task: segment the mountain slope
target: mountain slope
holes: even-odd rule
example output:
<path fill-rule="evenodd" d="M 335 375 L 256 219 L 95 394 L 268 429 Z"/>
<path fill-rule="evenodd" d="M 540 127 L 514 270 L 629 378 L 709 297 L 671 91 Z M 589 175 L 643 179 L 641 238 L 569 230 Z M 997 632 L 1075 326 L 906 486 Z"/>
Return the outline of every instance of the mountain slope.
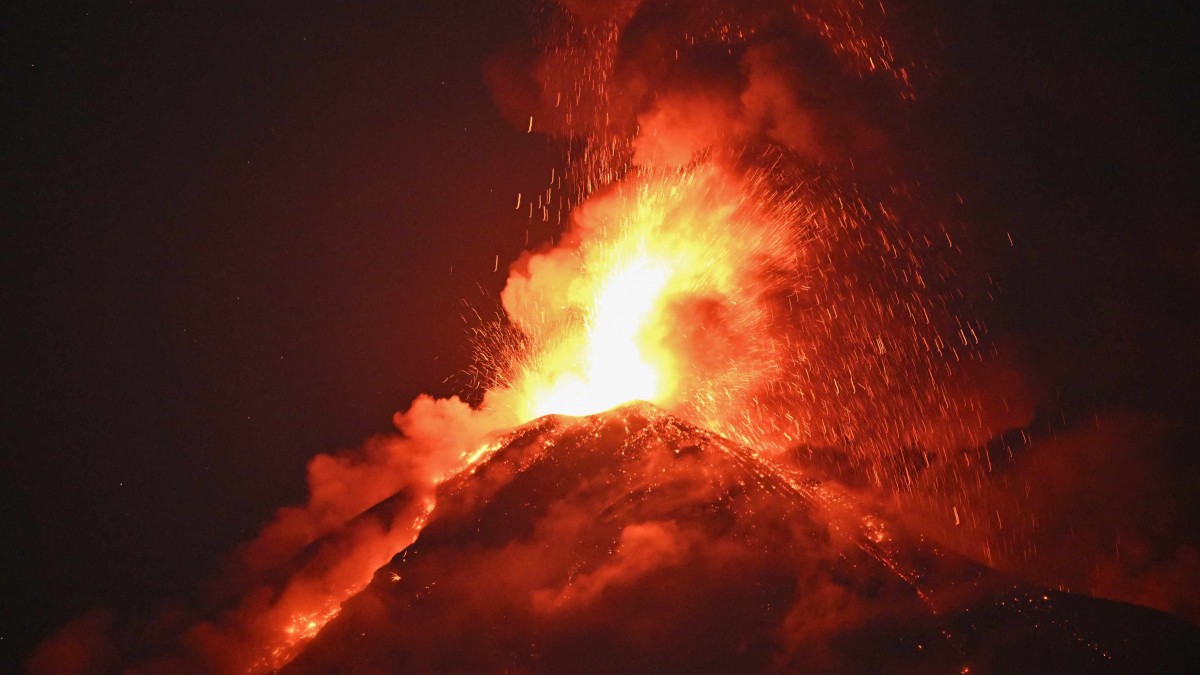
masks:
<path fill-rule="evenodd" d="M 442 485 L 431 520 L 416 542 L 384 566 L 285 672 L 689 672 L 1106 672 L 1193 670 L 1197 665 L 1200 630 L 1162 614 L 1136 607 L 1017 586 L 990 571 L 898 532 L 828 487 L 787 474 L 747 451 L 644 403 L 585 418 L 545 417 L 493 443 L 493 453 L 473 471 Z"/>

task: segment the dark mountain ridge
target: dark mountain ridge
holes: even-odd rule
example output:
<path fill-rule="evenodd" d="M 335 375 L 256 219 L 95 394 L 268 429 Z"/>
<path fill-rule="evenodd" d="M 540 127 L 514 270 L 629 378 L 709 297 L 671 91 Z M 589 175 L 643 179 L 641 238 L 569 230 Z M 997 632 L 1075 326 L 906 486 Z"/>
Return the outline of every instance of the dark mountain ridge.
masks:
<path fill-rule="evenodd" d="M 284 672 L 507 672 L 677 672 L 700 673 L 775 672 L 1200 672 L 1200 629 L 1154 610 L 1026 586 L 894 528 L 830 487 L 767 462 L 752 452 L 641 402 L 585 418 L 545 417 L 517 429 L 489 445 L 490 457 L 439 488 L 437 505 L 419 539 L 377 572 L 370 586 L 353 598 Z"/>

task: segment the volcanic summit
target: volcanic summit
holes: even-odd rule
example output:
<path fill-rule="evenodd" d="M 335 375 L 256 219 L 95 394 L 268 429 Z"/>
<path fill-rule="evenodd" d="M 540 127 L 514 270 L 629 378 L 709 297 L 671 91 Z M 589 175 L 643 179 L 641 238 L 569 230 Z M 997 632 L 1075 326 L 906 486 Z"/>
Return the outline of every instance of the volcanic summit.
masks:
<path fill-rule="evenodd" d="M 1200 670 L 1200 631 L 1186 623 L 1149 609 L 1022 585 L 898 530 L 834 487 L 821 484 L 644 402 L 585 417 L 544 416 L 493 440 L 479 464 L 438 487 L 437 505 L 419 538 L 385 565 L 285 670 L 290 673 L 353 672 L 703 672 L 1171 672 L 1187 664 Z"/>

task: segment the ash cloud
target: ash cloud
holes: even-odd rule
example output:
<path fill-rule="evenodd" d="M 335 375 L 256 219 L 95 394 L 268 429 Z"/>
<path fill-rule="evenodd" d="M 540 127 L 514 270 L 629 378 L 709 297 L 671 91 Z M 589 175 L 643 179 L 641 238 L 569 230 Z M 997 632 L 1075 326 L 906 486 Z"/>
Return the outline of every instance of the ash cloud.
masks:
<path fill-rule="evenodd" d="M 567 138 L 599 140 L 591 152 L 608 153 L 640 166 L 682 166 L 711 148 L 740 150 L 765 143 L 785 147 L 806 158 L 834 165 L 858 162 L 866 167 L 890 159 L 891 121 L 904 112 L 893 103 L 908 96 L 924 69 L 917 55 L 905 55 L 883 30 L 888 22 L 879 8 L 838 0 L 797 7 L 790 2 L 758 1 L 747 3 L 620 2 L 611 4 L 543 3 L 534 15 L 543 26 L 536 50 L 516 46 L 496 57 L 487 69 L 487 79 L 499 109 L 516 127 Z M 623 138 L 633 138 L 632 153 L 603 146 L 622 145 Z"/>

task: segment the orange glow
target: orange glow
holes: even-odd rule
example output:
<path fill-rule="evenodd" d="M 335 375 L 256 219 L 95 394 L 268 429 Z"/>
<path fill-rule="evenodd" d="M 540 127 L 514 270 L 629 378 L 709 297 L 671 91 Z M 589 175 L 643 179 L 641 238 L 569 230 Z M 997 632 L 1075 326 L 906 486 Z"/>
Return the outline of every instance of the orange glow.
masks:
<path fill-rule="evenodd" d="M 517 417 L 523 421 L 547 414 L 585 415 L 604 411 L 635 399 L 674 408 L 691 402 L 697 397 L 731 396 L 754 382 L 776 358 L 768 334 L 768 296 L 776 286 L 767 270 L 794 269 L 799 258 L 793 242 L 796 232 L 787 200 L 768 208 L 755 196 L 760 186 L 751 179 L 709 163 L 691 169 L 638 176 L 586 202 L 574 215 L 574 244 L 526 258 L 527 274 L 516 270 L 503 297 L 511 318 L 533 341 L 511 386 L 517 398 Z M 733 331 L 748 331 L 763 339 L 749 345 L 734 338 Z"/>
<path fill-rule="evenodd" d="M 544 124 L 568 130 L 589 149 L 568 159 L 567 179 L 553 177 L 545 193 L 516 198 L 516 208 L 543 222 L 566 221 L 560 239 L 523 254 L 512 266 L 501 299 L 506 320 L 479 330 L 475 344 L 482 403 L 462 418 L 430 409 L 438 433 L 428 435 L 432 452 L 455 458 L 425 477 L 434 485 L 482 465 L 499 447 L 493 435 L 546 415 L 585 416 L 638 400 L 648 401 L 723 437 L 751 446 L 764 460 L 789 448 L 834 449 L 854 467 L 870 466 L 875 484 L 897 490 L 913 489 L 912 475 L 895 448 L 919 448 L 932 455 L 971 443 L 971 404 L 947 386 L 950 359 L 968 358 L 978 341 L 975 328 L 955 317 L 936 283 L 952 274 L 935 252 L 951 235 L 901 222 L 889 203 L 874 202 L 825 161 L 837 149 L 813 125 L 844 127 L 832 112 L 809 107 L 790 90 L 790 66 L 766 44 L 748 51 L 742 63 L 747 88 L 731 100 L 725 92 L 657 92 L 653 106 L 636 117 L 638 131 L 629 136 L 606 123 L 620 29 L 615 23 L 600 29 L 563 26 L 565 43 L 548 42 L 548 53 L 580 68 L 581 81 L 554 79 L 571 67 L 547 69 L 540 84 L 553 105 Z M 364 548 L 364 564 L 272 616 L 272 656 L 259 667 L 284 666 L 368 582 L 377 567 L 408 545 L 424 526 L 423 516 L 399 537 L 383 537 Z M 886 42 L 861 40 L 864 25 L 855 17 L 840 29 L 821 11 L 804 17 L 819 24 L 833 51 L 868 72 L 893 68 Z M 874 552 L 885 550 L 892 536 L 877 519 L 854 524 Z M 717 43 L 742 40 L 751 32 L 721 31 Z M 424 409 L 402 433 L 416 435 L 428 413 Z M 773 140 L 770 152 L 753 149 L 763 136 Z M 543 127 L 543 118 L 528 117 L 527 130 Z M 941 333 L 949 326 L 960 338 L 950 343 Z"/>
<path fill-rule="evenodd" d="M 275 672 L 287 665 L 326 625 L 340 614 L 342 603 L 362 590 L 369 582 L 375 571 L 388 561 L 395 552 L 403 549 L 412 542 L 423 528 L 434 506 L 434 499 L 426 499 L 411 524 L 399 524 L 390 532 L 382 533 L 379 539 L 364 537 L 358 545 L 350 547 L 326 582 L 300 575 L 292 581 L 274 607 L 262 616 L 260 625 L 265 631 L 264 642 L 269 646 L 266 654 L 244 670 L 251 673 Z M 342 580 L 331 586 L 328 581 Z"/>
<path fill-rule="evenodd" d="M 531 403 L 535 417 L 553 413 L 579 416 L 600 412 L 634 399 L 660 400 L 665 392 L 664 374 L 647 356 L 640 339 L 647 326 L 653 322 L 660 297 L 670 276 L 669 269 L 640 255 L 609 274 L 600 284 L 586 328 L 576 340 L 566 341 L 555 356 L 564 367 L 544 389 L 537 390 Z M 579 363 L 580 368 L 571 368 L 570 363 Z"/>

